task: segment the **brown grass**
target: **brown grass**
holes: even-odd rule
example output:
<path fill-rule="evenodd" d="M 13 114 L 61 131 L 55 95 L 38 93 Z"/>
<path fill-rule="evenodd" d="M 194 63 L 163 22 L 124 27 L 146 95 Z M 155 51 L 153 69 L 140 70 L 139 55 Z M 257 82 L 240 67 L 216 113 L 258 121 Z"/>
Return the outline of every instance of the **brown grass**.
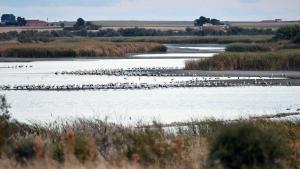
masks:
<path fill-rule="evenodd" d="M 283 50 L 271 52 L 228 52 L 220 54 L 208 59 L 204 60 L 197 60 L 187 61 L 185 65 L 185 69 L 194 70 L 277 70 L 300 71 L 300 49 L 287 49 Z"/>
<path fill-rule="evenodd" d="M 22 27 L 18 26 L 13 26 L 9 27 L 0 27 L 0 33 L 6 33 L 12 31 L 16 31 L 18 32 L 31 30 L 42 31 L 56 31 L 63 30 L 63 28 L 59 27 L 49 27 L 51 26 L 47 27 L 49 26 L 45 27 L 47 26 L 43 27 L 36 27 L 20 26 Z"/>
<path fill-rule="evenodd" d="M 166 49 L 164 46 L 156 43 L 123 43 L 107 42 L 103 42 L 92 39 L 69 39 L 65 40 L 60 40 L 54 41 L 47 43 L 2 43 L 0 47 L 0 57 L 21 57 L 25 58 L 54 57 L 66 57 L 89 56 L 124 56 L 130 53 L 160 52 L 164 52 Z"/>
<path fill-rule="evenodd" d="M 179 169 L 183 168 L 194 169 L 202 169 L 209 168 L 207 165 L 211 144 L 214 139 L 216 133 L 228 127 L 233 127 L 246 124 L 253 124 L 261 129 L 273 129 L 280 137 L 285 138 L 287 144 L 292 151 L 287 153 L 290 155 L 284 161 L 285 168 L 295 168 L 299 167 L 300 149 L 300 135 L 299 122 L 279 121 L 270 121 L 261 119 L 257 119 L 253 121 L 239 121 L 231 122 L 209 121 L 194 121 L 190 125 L 183 127 L 176 127 L 172 130 L 164 129 L 157 123 L 150 128 L 129 127 L 121 126 L 99 121 L 80 120 L 63 124 L 53 124 L 44 126 L 38 125 L 25 125 L 28 127 L 19 128 L 17 132 L 10 135 L 11 141 L 6 144 L 6 148 L 1 150 L 4 154 L 0 160 L 0 169 L 30 169 L 45 168 L 52 169 L 56 168 L 67 169 L 75 168 L 82 169 L 125 169 L 129 168 L 140 169 L 156 169 L 160 168 L 173 169 Z M 34 147 L 34 153 L 32 158 L 26 158 L 24 163 L 14 160 L 15 156 L 10 149 L 14 149 L 15 145 L 22 146 L 24 139 L 28 140 L 32 140 Z M 53 159 L 52 153 L 53 149 L 51 148 L 53 144 L 62 144 L 65 159 L 62 163 Z M 291 151 L 288 149 L 283 149 L 283 151 Z M 84 140 L 85 144 L 79 144 Z M 23 148 L 22 152 L 28 151 Z M 85 160 L 80 159 L 86 156 Z M 26 131 L 24 133 L 19 131 Z"/>

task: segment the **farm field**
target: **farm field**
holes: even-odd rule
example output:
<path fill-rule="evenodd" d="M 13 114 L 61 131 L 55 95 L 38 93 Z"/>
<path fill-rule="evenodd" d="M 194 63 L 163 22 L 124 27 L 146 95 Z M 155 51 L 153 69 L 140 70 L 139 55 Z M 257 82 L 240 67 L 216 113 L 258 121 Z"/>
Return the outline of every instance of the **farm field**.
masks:
<path fill-rule="evenodd" d="M 29 30 L 44 31 L 49 31 L 56 30 L 54 31 L 61 30 L 62 30 L 62 28 L 57 26 L 45 27 L 30 27 L 26 26 L 18 27 L 15 26 L 11 27 L 0 27 L 0 33 L 7 33 L 5 32 L 15 31 L 19 32 Z"/>
<path fill-rule="evenodd" d="M 103 30 L 104 29 L 114 29 L 116 30 L 122 28 L 136 28 L 134 27 L 150 29 L 165 30 L 184 30 L 189 27 L 190 28 L 196 28 L 193 21 L 124 21 L 113 21 L 106 20 L 108 21 L 90 21 L 93 23 L 97 25 L 101 25 Z M 248 28 L 266 29 L 270 28 L 273 29 L 277 29 L 282 26 L 297 24 L 300 24 L 300 22 L 298 21 L 275 22 L 236 22 L 228 21 L 230 22 L 225 22 L 227 23 L 231 26 L 235 27 Z M 61 22 L 53 22 L 51 23 L 58 26 L 50 27 L 0 27 L 0 33 L 12 31 L 32 30 L 45 31 L 57 30 L 61 30 L 63 29 L 59 26 Z M 75 22 L 63 22 L 67 28 L 73 26 Z"/>

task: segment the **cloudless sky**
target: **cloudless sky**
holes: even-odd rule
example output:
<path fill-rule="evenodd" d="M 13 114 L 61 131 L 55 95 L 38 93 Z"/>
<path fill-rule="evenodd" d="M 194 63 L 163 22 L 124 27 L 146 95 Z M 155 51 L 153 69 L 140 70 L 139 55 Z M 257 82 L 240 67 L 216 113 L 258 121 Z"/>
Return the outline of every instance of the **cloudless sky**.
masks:
<path fill-rule="evenodd" d="M 37 19 L 46 20 L 48 17 L 50 21 L 76 20 L 79 16 L 87 20 L 193 20 L 201 15 L 220 19 L 226 21 L 256 21 L 270 19 L 281 18 L 285 20 L 300 20 L 300 0 L 0 0 L 0 15 L 4 13 L 12 13 L 18 16 L 23 16 L 29 19 Z"/>

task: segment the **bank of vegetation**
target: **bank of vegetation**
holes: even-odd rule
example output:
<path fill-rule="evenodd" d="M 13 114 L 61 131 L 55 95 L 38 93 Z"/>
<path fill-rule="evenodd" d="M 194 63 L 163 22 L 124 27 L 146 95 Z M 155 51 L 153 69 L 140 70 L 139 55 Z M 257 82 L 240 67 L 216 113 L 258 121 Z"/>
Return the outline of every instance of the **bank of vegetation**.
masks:
<path fill-rule="evenodd" d="M 295 43 L 300 43 L 300 25 L 293 25 L 289 26 L 286 26 L 282 27 L 276 31 L 276 33 L 274 38 L 277 39 L 285 40 L 289 40 Z"/>
<path fill-rule="evenodd" d="M 261 30 L 255 29 L 229 28 L 229 30 L 223 31 L 206 30 L 202 30 L 187 28 L 187 30 L 181 31 L 171 31 L 173 30 L 165 31 L 153 29 L 137 28 L 122 28 L 117 30 L 111 29 L 90 30 L 84 29 L 76 30 L 78 29 L 72 30 L 64 30 L 42 31 L 24 31 L 18 32 L 14 31 L 5 33 L 0 33 L 0 41 L 7 41 L 16 40 L 22 43 L 41 41 L 44 42 L 51 41 L 56 38 L 61 37 L 59 38 L 66 37 L 126 37 L 147 36 L 180 36 L 194 36 L 198 37 L 205 36 L 229 36 L 246 35 L 250 36 L 265 35 L 272 35 L 275 33 L 272 31 Z M 214 42 L 218 44 L 218 41 Z"/>
<path fill-rule="evenodd" d="M 272 52 L 228 52 L 220 54 L 208 59 L 204 60 L 198 60 L 186 61 L 185 68 L 189 70 L 273 70 L 273 71 L 277 70 L 300 71 L 300 49 L 295 50 L 284 50 Z"/>
<path fill-rule="evenodd" d="M 62 57 L 88 57 L 117 56 L 124 56 L 131 53 L 136 53 L 159 52 L 166 52 L 166 47 L 160 44 L 156 43 L 143 43 L 133 42 L 135 43 L 127 42 L 104 42 L 92 39 L 69 39 L 67 40 L 59 40 L 45 43 L 41 42 L 35 43 L 2 43 L 0 47 L 0 57 L 29 58 L 48 58 L 55 57 L 53 58 Z"/>
<path fill-rule="evenodd" d="M 143 36 L 137 37 L 139 36 L 131 37 L 101 37 L 96 39 L 104 41 L 121 42 L 149 42 L 164 43 L 177 44 L 181 43 L 194 44 L 203 44 L 207 43 L 220 44 L 243 43 L 264 43 L 272 41 L 272 35 L 258 35 L 254 36 L 244 35 L 235 35 L 231 36 Z"/>
<path fill-rule="evenodd" d="M 236 27 L 223 26 L 219 29 L 207 28 L 202 28 L 206 24 L 210 24 L 219 26 L 223 24 L 220 20 L 201 17 L 195 20 L 195 28 L 186 27 L 186 30 L 159 30 L 157 29 L 133 28 L 107 29 L 101 29 L 101 25 L 96 25 L 91 22 L 86 22 L 83 18 L 78 18 L 77 22 L 73 26 L 65 27 L 64 23 L 60 23 L 63 30 L 41 31 L 34 31 L 30 30 L 18 32 L 17 31 L 13 31 L 5 33 L 0 33 L 0 41 L 17 41 L 21 43 L 48 42 L 52 41 L 58 38 L 75 37 L 82 37 L 112 39 L 125 40 L 130 39 L 130 41 L 138 40 L 147 41 L 154 41 L 164 43 L 232 43 L 239 42 L 243 43 L 256 42 L 262 40 L 262 37 L 272 36 L 275 32 L 271 29 L 248 29 Z M 8 22 L 14 22 L 14 16 L 10 14 L 12 21 Z M 264 37 L 263 40 L 267 40 Z"/>
<path fill-rule="evenodd" d="M 291 26 L 284 27 L 277 30 L 276 35 L 269 42 L 257 43 L 239 43 L 231 44 L 226 47 L 226 52 L 205 60 L 197 60 L 187 61 L 185 67 L 186 69 L 201 70 L 281 70 L 300 71 L 300 44 L 296 42 L 300 32 L 300 25 L 293 25 Z"/>
<path fill-rule="evenodd" d="M 251 44 L 243 43 L 239 43 L 237 44 L 232 44 L 227 46 L 226 48 L 226 52 L 262 52 L 271 51 L 271 47 L 265 44 L 259 44 L 255 43 Z"/>
<path fill-rule="evenodd" d="M 300 44 L 290 42 L 285 40 L 280 40 L 282 41 L 273 41 L 258 43 L 233 43 L 226 46 L 226 52 L 261 52 L 278 51 L 288 49 L 300 49 Z"/>
<path fill-rule="evenodd" d="M 0 120 L 0 166 L 4 168 L 88 168 L 182 168 L 196 169 L 201 168 L 205 169 L 216 168 L 237 168 L 254 169 L 279 168 L 283 169 L 294 168 L 298 168 L 300 164 L 300 124 L 299 120 L 289 121 L 276 121 L 260 119 L 231 121 L 226 122 L 213 120 L 203 121 L 192 121 L 183 126 L 177 126 L 170 128 L 164 128 L 162 124 L 156 123 L 150 126 L 144 126 L 140 125 L 132 126 L 124 126 L 110 123 L 98 120 L 89 120 L 79 119 L 72 122 L 66 122 L 47 124 L 24 124 L 11 119 L 5 97 L 0 96 L 1 113 Z"/>

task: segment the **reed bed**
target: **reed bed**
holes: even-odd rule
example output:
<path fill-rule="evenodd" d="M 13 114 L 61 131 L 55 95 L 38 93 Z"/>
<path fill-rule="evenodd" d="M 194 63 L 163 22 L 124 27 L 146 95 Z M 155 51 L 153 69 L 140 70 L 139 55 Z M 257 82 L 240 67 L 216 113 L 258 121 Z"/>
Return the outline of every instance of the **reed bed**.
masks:
<path fill-rule="evenodd" d="M 230 44 L 226 46 L 226 51 L 229 52 L 264 52 L 277 51 L 287 49 L 300 49 L 300 45 L 295 43 L 292 43 L 288 41 L 284 40 L 279 40 L 281 41 L 274 41 L 266 43 L 236 43 Z"/>
<path fill-rule="evenodd" d="M 156 123 L 151 126 L 143 126 L 137 125 L 131 127 L 113 124 L 104 121 L 79 119 L 72 122 L 66 122 L 62 124 L 55 123 L 50 125 L 10 123 L 8 135 L 2 137 L 5 142 L 1 147 L 1 155 L 0 166 L 7 168 L 119 168 L 215 168 L 216 166 L 245 165 L 245 168 L 255 167 L 260 168 L 276 168 L 275 165 L 282 166 L 278 168 L 294 168 L 299 165 L 300 143 L 300 128 L 299 122 L 258 120 L 253 121 L 243 120 L 228 122 L 224 122 L 212 120 L 208 121 L 191 121 L 185 126 L 175 126 L 172 128 L 164 128 L 162 124 Z M 242 145 L 242 147 L 236 147 L 232 145 Z M 266 161 L 260 163 L 259 158 Z M 250 160 L 251 164 L 244 159 L 243 158 Z M 228 164 L 231 160 L 236 161 Z M 264 152 L 264 156 L 260 155 Z"/>
<path fill-rule="evenodd" d="M 160 52 L 166 51 L 166 47 L 162 45 L 155 43 L 138 43 L 128 42 L 124 43 L 110 42 L 103 42 L 91 39 L 74 39 L 72 40 L 59 40 L 51 42 L 45 43 L 9 43 L 5 43 L 1 44 L 0 49 L 0 57 L 5 57 L 28 58 L 38 58 L 61 57 L 88 57 L 117 56 L 124 56 L 130 53 Z"/>
<path fill-rule="evenodd" d="M 239 43 L 237 44 L 232 44 L 227 46 L 226 49 L 227 52 L 264 52 L 271 51 L 271 49 L 268 45 L 264 44 L 251 44 Z"/>
<path fill-rule="evenodd" d="M 170 168 L 208 169 L 213 168 L 246 168 L 298 168 L 300 164 L 300 121 L 296 119 L 288 121 L 268 120 L 259 117 L 246 120 L 223 121 L 211 120 L 194 120 L 184 123 L 174 123 L 170 125 L 166 125 L 156 122 L 149 124 L 138 123 L 125 126 L 120 124 L 110 123 L 104 120 L 97 120 L 79 119 L 72 121 L 56 122 L 48 124 L 27 124 L 11 119 L 8 106 L 5 97 L 0 95 L 0 169 L 18 168 L 23 169 L 47 168 L 51 169 L 58 168 L 66 169 L 73 168 L 105 168 L 109 169 L 116 168 L 143 168 L 147 169 Z"/>
<path fill-rule="evenodd" d="M 232 35 L 228 36 L 152 36 L 132 37 L 110 37 L 96 38 L 101 41 L 123 42 L 147 42 L 168 43 L 190 43 L 194 44 L 209 43 L 220 44 L 241 43 L 260 43 L 272 41 L 272 35 L 256 35 L 252 36 L 248 35 Z"/>
<path fill-rule="evenodd" d="M 277 70 L 300 71 L 300 49 L 289 49 L 272 52 L 226 52 L 205 60 L 197 60 L 187 61 L 185 64 L 185 69 L 194 70 Z"/>

